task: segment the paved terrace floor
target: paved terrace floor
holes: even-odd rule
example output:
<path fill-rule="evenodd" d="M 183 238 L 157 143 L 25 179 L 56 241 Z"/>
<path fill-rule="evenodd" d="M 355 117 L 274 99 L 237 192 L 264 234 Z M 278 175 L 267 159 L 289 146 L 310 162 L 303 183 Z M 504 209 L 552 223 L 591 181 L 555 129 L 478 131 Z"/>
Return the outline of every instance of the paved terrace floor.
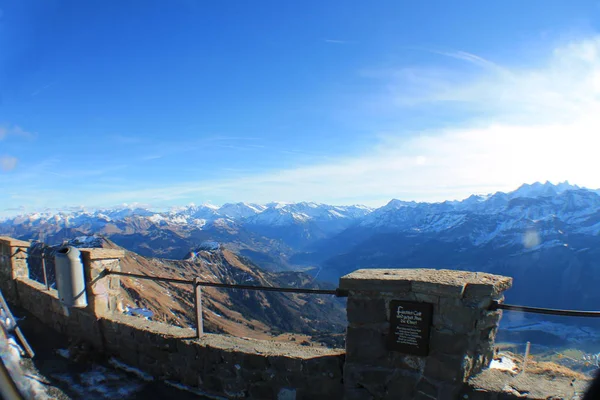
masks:
<path fill-rule="evenodd" d="M 32 378 L 39 381 L 49 398 L 64 399 L 87 399 L 91 400 L 118 399 L 199 399 L 209 399 L 209 398 L 180 389 L 156 380 L 148 381 L 141 378 L 134 373 L 124 371 L 120 368 L 116 368 L 110 360 L 101 358 L 84 349 L 74 348 L 67 338 L 45 327 L 34 317 L 22 310 L 15 308 L 13 312 L 17 318 L 24 318 L 19 321 L 19 325 L 36 354 L 34 359 L 21 358 L 22 368 Z M 65 352 L 56 350 L 67 350 L 71 345 L 70 358 L 64 358 Z"/>

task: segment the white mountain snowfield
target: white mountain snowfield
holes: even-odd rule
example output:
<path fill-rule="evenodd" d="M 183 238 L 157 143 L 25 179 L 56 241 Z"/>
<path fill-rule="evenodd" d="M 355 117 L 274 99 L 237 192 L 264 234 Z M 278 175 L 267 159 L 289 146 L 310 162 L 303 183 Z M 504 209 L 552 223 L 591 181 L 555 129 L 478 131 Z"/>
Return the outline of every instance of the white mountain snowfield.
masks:
<path fill-rule="evenodd" d="M 21 215 L 0 221 L 0 231 L 11 232 L 10 228 L 20 227 L 29 231 L 49 225 L 67 228 L 84 228 L 88 231 L 98 231 L 120 221 L 132 221 L 164 228 L 171 226 L 189 226 L 199 229 L 207 229 L 211 227 L 274 227 L 281 228 L 314 224 L 332 235 L 350 226 L 354 226 L 383 231 L 411 232 L 417 234 L 455 235 L 462 234 L 469 237 L 472 244 L 482 245 L 498 239 L 514 242 L 526 242 L 528 248 L 539 246 L 568 245 L 568 238 L 560 239 L 564 232 L 596 236 L 600 231 L 600 196 L 597 191 L 586 189 L 565 182 L 554 185 L 548 182 L 523 185 L 513 192 L 481 196 L 474 195 L 462 201 L 449 201 L 441 203 L 421 203 L 392 200 L 386 205 L 377 209 L 359 205 L 347 206 L 336 206 L 309 202 L 293 203 L 270 203 L 265 205 L 246 203 L 229 203 L 219 207 L 208 204 L 179 207 L 163 212 L 158 212 L 143 208 L 124 207 L 91 211 L 60 212 L 39 212 Z M 524 239 L 525 234 L 533 229 L 537 238 Z M 551 241 L 543 241 L 542 237 L 558 236 Z"/>

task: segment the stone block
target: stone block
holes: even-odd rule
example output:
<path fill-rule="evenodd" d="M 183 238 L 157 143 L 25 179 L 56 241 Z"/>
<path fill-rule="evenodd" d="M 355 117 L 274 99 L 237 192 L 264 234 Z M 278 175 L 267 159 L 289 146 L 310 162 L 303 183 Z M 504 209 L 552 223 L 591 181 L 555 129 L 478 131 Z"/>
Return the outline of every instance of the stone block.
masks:
<path fill-rule="evenodd" d="M 431 333 L 430 346 L 430 353 L 436 353 L 452 355 L 464 355 L 469 348 L 472 338 L 467 334 L 459 334 L 433 329 Z"/>
<path fill-rule="evenodd" d="M 423 372 L 425 366 L 425 362 L 426 358 L 417 356 L 409 355 L 397 352 L 388 352 L 388 355 L 384 358 L 378 361 L 376 365 L 385 368 L 396 369 L 400 369 L 411 372 L 419 373 Z"/>
<path fill-rule="evenodd" d="M 470 372 L 472 365 L 466 359 L 469 357 L 454 356 L 438 354 L 427 357 L 426 364 L 424 373 L 425 377 L 433 380 L 449 382 L 463 382 Z"/>
<path fill-rule="evenodd" d="M 277 395 L 277 400 L 296 400 L 296 388 L 291 388 L 283 387 L 278 390 Z"/>
<path fill-rule="evenodd" d="M 341 377 L 342 375 L 343 358 L 339 356 L 324 356 L 322 357 L 317 357 L 309 359 L 303 361 L 302 370 L 303 373 L 309 375 L 324 375 L 334 377 Z"/>
<path fill-rule="evenodd" d="M 396 269 L 369 269 L 367 270 L 358 270 L 348 275 L 341 277 L 339 283 L 339 288 L 345 290 L 368 291 L 375 291 L 410 292 L 410 279 L 405 279 L 398 275 Z"/>
<path fill-rule="evenodd" d="M 121 285 L 120 284 L 120 277 L 116 276 L 110 276 L 104 279 L 107 279 L 109 283 L 108 285 L 109 289 L 113 290 L 117 290 L 120 289 Z"/>
<path fill-rule="evenodd" d="M 272 386 L 264 383 L 260 383 L 251 385 L 248 391 L 250 399 L 272 399 L 276 398 L 276 392 Z"/>
<path fill-rule="evenodd" d="M 265 370 L 253 369 L 242 368 L 240 372 L 241 377 L 247 381 L 248 382 L 262 382 L 263 380 L 263 374 Z"/>
<path fill-rule="evenodd" d="M 417 391 L 413 399 L 416 400 L 437 400 L 437 398 L 435 397 L 430 396 L 423 392 Z"/>
<path fill-rule="evenodd" d="M 190 360 L 195 359 L 196 353 L 196 348 L 197 344 L 192 341 L 179 339 L 175 341 L 177 354 L 186 359 Z"/>
<path fill-rule="evenodd" d="M 354 328 L 350 327 L 347 329 L 346 344 L 346 360 L 349 362 L 363 362 L 371 364 L 372 363 L 376 364 L 380 360 L 385 359 L 389 353 L 385 345 L 386 334 L 373 330 L 362 328 Z"/>
<path fill-rule="evenodd" d="M 395 377 L 392 381 L 387 384 L 386 392 L 383 398 L 385 400 L 407 399 L 411 399 L 415 396 L 416 386 L 419 380 L 418 376 L 399 376 Z"/>
<path fill-rule="evenodd" d="M 476 325 L 476 329 L 481 330 L 486 330 L 490 328 L 496 327 L 498 326 L 502 316 L 502 310 L 498 310 L 494 311 L 486 311 L 482 312 L 482 314 L 479 318 Z"/>
<path fill-rule="evenodd" d="M 303 360 L 299 358 L 295 358 L 284 356 L 268 356 L 267 359 L 270 367 L 274 370 L 284 372 L 284 371 L 291 372 L 298 372 L 302 371 Z"/>
<path fill-rule="evenodd" d="M 462 298 L 464 287 L 463 285 L 454 285 L 442 284 L 434 282 L 421 282 L 417 281 L 412 283 L 411 288 L 413 292 L 422 294 L 431 295 L 442 297 L 457 298 Z"/>
<path fill-rule="evenodd" d="M 112 249 L 94 248 L 79 248 L 83 258 L 91 261 L 96 260 L 115 259 L 119 259 L 124 258 L 125 254 L 123 250 Z"/>
<path fill-rule="evenodd" d="M 233 379 L 229 379 L 224 382 L 224 393 L 227 398 L 232 399 L 239 399 L 247 397 L 247 390 L 248 388 L 245 382 L 240 379 L 237 378 Z"/>
<path fill-rule="evenodd" d="M 376 398 L 383 398 L 387 390 L 387 383 L 394 374 L 394 370 L 375 366 L 368 366 L 354 363 L 352 364 L 346 364 L 344 371 L 344 382 L 352 387 L 359 387 L 367 389 L 368 392 Z"/>
<path fill-rule="evenodd" d="M 463 298 L 469 300 L 478 301 L 482 300 L 486 298 L 491 298 L 495 294 L 499 293 L 499 289 L 492 284 L 486 283 L 467 283 L 465 287 L 464 294 Z"/>
<path fill-rule="evenodd" d="M 444 329 L 444 328 L 452 331 L 456 333 L 469 333 L 474 330 L 479 314 L 478 310 L 458 306 L 446 305 L 442 302 L 440 302 L 440 308 L 437 317 L 434 314 L 434 326 L 439 330 Z"/>
<path fill-rule="evenodd" d="M 423 302 L 433 304 L 435 306 L 439 304 L 440 298 L 438 295 L 421 293 L 413 293 L 414 297 L 414 300 L 418 302 Z"/>
<path fill-rule="evenodd" d="M 326 377 L 319 377 L 321 378 L 306 379 L 302 386 L 296 386 L 297 390 L 297 399 L 322 399 L 326 400 L 335 399 L 343 399 L 343 383 L 341 377 L 338 377 L 333 379 Z"/>
<path fill-rule="evenodd" d="M 130 345 L 126 345 L 120 344 L 119 346 L 118 353 L 115 355 L 126 364 L 136 367 L 140 366 L 140 353 L 136 346 Z"/>
<path fill-rule="evenodd" d="M 223 392 L 223 383 L 221 378 L 217 375 L 210 374 L 203 378 L 203 383 L 202 388 L 203 388 L 213 393 L 220 394 L 224 393 Z"/>
<path fill-rule="evenodd" d="M 143 370 L 147 370 L 151 367 L 155 367 L 158 363 L 158 360 L 154 357 L 150 356 L 147 352 L 143 351 L 140 353 L 139 360 L 140 366 Z"/>
<path fill-rule="evenodd" d="M 152 358 L 154 359 L 159 363 L 166 363 L 170 360 L 169 356 L 172 353 L 170 353 L 164 350 L 156 348 L 157 347 L 148 347 L 144 352 L 147 356 Z"/>
<path fill-rule="evenodd" d="M 344 392 L 344 400 L 375 400 L 374 396 L 370 394 L 368 390 L 364 388 L 354 387 L 345 387 Z"/>
<path fill-rule="evenodd" d="M 347 314 L 349 323 L 356 324 L 384 323 L 388 320 L 386 307 L 386 303 L 383 298 L 363 299 L 358 299 L 352 296 L 348 298 L 347 307 Z"/>
<path fill-rule="evenodd" d="M 245 353 L 241 355 L 241 364 L 244 370 L 263 370 L 268 368 L 269 364 L 266 357 L 262 355 L 249 353 Z"/>
<path fill-rule="evenodd" d="M 422 393 L 435 399 L 439 398 L 438 397 L 438 387 L 430 381 L 425 378 L 421 378 L 418 382 L 415 389 L 418 392 Z"/>
<path fill-rule="evenodd" d="M 266 382 L 270 382 L 274 380 L 277 376 L 277 371 L 271 368 L 268 369 L 261 372 L 261 380 Z"/>
<path fill-rule="evenodd" d="M 492 326 L 481 331 L 479 339 L 480 339 L 480 342 L 494 342 L 498 327 L 496 326 Z"/>

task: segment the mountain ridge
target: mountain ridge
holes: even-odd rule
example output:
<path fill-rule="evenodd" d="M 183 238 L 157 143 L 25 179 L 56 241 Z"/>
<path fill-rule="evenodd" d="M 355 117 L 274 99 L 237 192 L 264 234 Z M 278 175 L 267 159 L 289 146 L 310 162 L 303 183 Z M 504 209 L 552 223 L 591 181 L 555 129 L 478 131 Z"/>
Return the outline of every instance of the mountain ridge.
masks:
<path fill-rule="evenodd" d="M 589 308 L 593 301 L 600 301 L 592 288 L 600 282 L 600 218 L 600 196 L 598 192 L 564 182 L 556 185 L 547 182 L 522 185 L 513 192 L 499 192 L 485 196 L 473 195 L 463 200 L 434 203 L 405 202 L 394 198 L 385 206 L 375 209 L 357 206 L 333 206 L 314 203 L 274 203 L 263 209 L 243 203 L 228 205 L 220 215 L 218 207 L 189 206 L 171 214 L 148 215 L 148 211 L 105 210 L 92 219 L 87 213 L 71 217 L 66 215 L 24 216 L 0 223 L 0 233 L 22 239 L 36 239 L 55 243 L 70 237 L 93 234 L 104 235 L 123 247 L 145 256 L 176 259 L 180 260 L 203 242 L 212 241 L 251 260 L 264 269 L 274 271 L 295 270 L 309 272 L 320 279 L 335 283 L 340 276 L 358 268 L 441 268 L 479 270 L 518 277 L 507 298 L 527 304 L 554 305 L 558 307 Z M 530 290 L 538 285 L 539 275 L 548 283 L 547 287 Z M 250 216 L 235 218 L 233 213 L 240 212 Z M 201 223 L 186 223 L 206 216 Z"/>

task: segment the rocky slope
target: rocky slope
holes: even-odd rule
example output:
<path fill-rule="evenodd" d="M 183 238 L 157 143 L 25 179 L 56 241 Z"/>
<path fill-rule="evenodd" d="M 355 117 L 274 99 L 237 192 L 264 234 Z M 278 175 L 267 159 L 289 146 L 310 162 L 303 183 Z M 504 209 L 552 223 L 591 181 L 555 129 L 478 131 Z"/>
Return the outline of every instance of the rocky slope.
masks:
<path fill-rule="evenodd" d="M 342 301 L 330 295 L 318 295 L 225 289 L 207 287 L 202 289 L 203 318 L 205 332 L 229 333 L 238 336 L 277 340 L 297 340 L 332 346 L 342 346 L 342 334 L 345 328 L 345 309 Z M 199 277 L 202 281 L 222 283 L 267 286 L 314 288 L 330 288 L 334 286 L 315 282 L 310 276 L 299 272 L 290 272 L 275 273 L 261 270 L 249 260 L 218 246 L 203 246 L 190 253 L 186 260 L 170 260 L 144 257 L 128 250 L 120 265 L 124 272 L 189 280 Z M 148 316 L 155 320 L 186 327 L 195 327 L 194 300 L 191 285 L 166 283 L 123 277 L 120 284 L 124 288 L 122 311 Z M 105 238 L 84 237 L 71 241 L 73 245 L 85 247 L 121 248 Z M 41 281 L 40 264 L 34 261 L 31 267 L 31 274 Z M 49 254 L 47 266 L 51 280 L 53 276 L 52 253 L 46 246 L 45 251 Z M 43 246 L 38 243 L 31 248 L 31 254 L 40 254 Z"/>

